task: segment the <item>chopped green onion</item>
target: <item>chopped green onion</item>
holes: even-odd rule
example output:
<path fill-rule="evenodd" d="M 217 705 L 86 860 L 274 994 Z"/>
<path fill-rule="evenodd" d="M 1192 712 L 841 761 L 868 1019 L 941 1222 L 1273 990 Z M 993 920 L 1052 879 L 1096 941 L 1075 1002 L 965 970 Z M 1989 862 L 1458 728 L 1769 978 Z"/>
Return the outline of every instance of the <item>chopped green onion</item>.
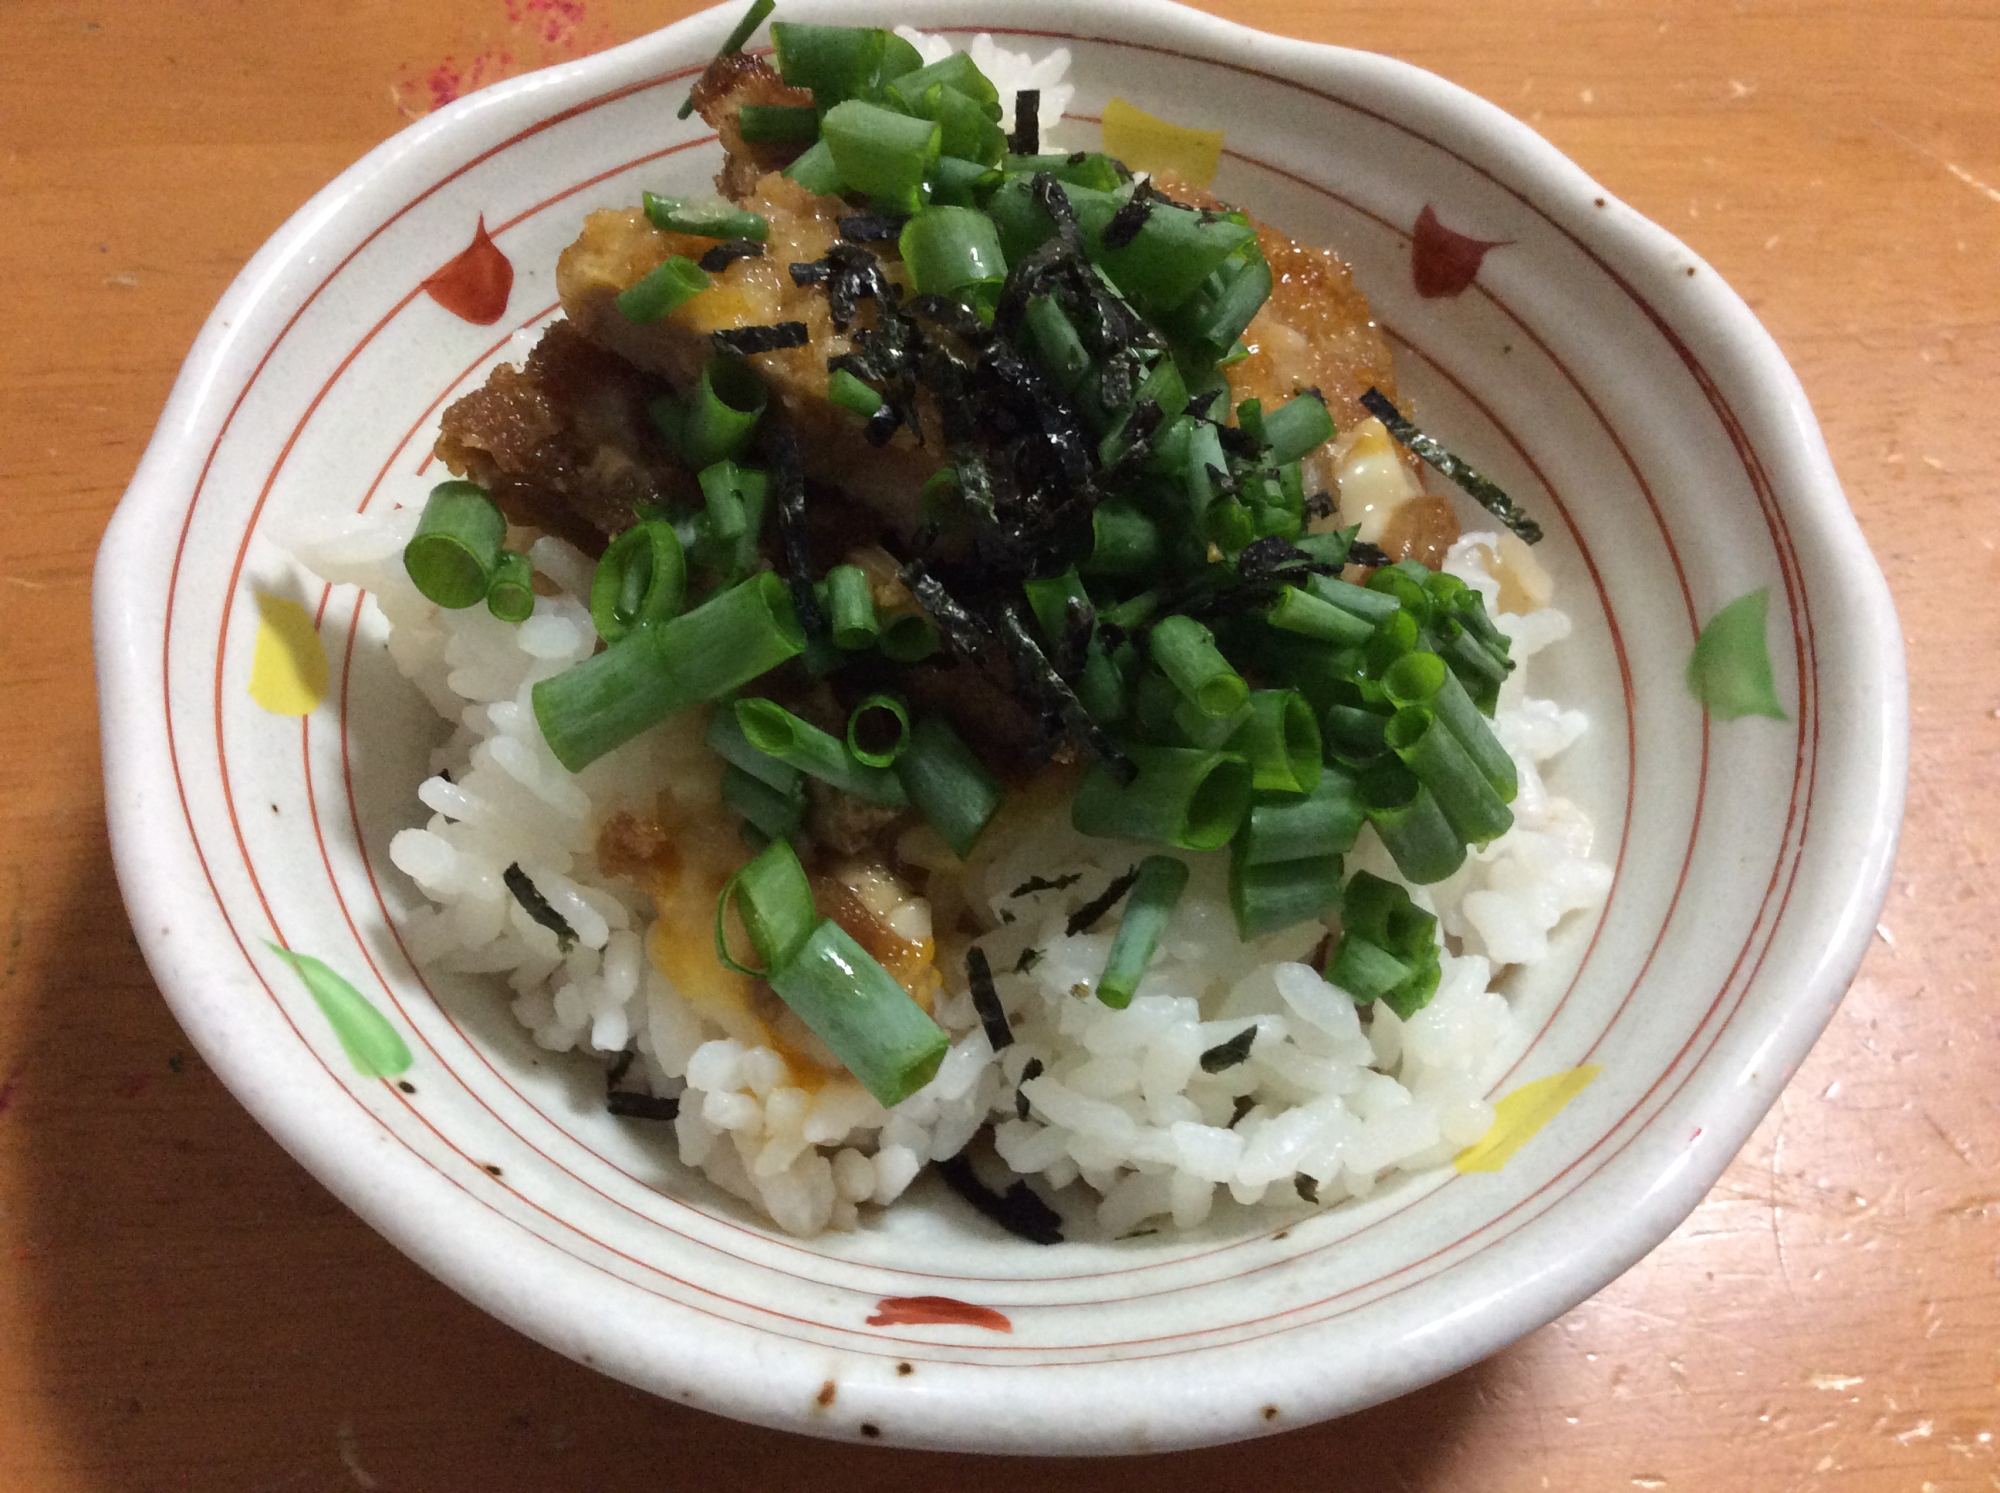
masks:
<path fill-rule="evenodd" d="M 760 516 L 768 491 L 768 477 L 762 472 L 737 466 L 733 461 L 721 460 L 703 468 L 697 478 L 706 502 L 707 538 L 726 547 L 755 537 L 750 528 L 750 515 L 754 509 Z"/>
<path fill-rule="evenodd" d="M 1187 615 L 1169 615 L 1154 626 L 1148 638 L 1151 657 L 1174 685 L 1204 715 L 1212 719 L 1234 715 L 1248 701 L 1248 686 L 1220 652 L 1208 628 Z"/>
<path fill-rule="evenodd" d="M 891 695 L 876 692 L 866 698 L 850 713 L 846 734 L 847 747 L 857 761 L 868 767 L 889 768 L 904 754 L 910 739 L 910 722 L 907 709 L 901 700 Z"/>
<path fill-rule="evenodd" d="M 1129 894 L 1095 994 L 1102 1003 L 1117 1010 L 1128 1007 L 1190 876 L 1186 863 L 1174 857 L 1154 855 L 1140 862 L 1138 877 Z"/>
<path fill-rule="evenodd" d="M 868 575 L 857 566 L 841 565 L 829 570 L 826 577 L 826 609 L 829 615 L 831 637 L 836 646 L 844 650 L 855 651 L 874 646 L 881 632 Z"/>
<path fill-rule="evenodd" d="M 991 113 L 977 100 L 950 84 L 934 83 L 903 105 L 907 114 L 939 124 L 941 155 L 973 161 L 987 167 L 996 167 L 1006 151 L 1006 137 Z"/>
<path fill-rule="evenodd" d="M 1351 849 L 1366 818 L 1356 780 L 1337 767 L 1328 766 L 1313 790 L 1305 795 L 1260 794 L 1255 799 L 1234 842 L 1235 852 L 1246 866 L 1340 855 Z"/>
<path fill-rule="evenodd" d="M 659 624 L 638 628 L 602 652 L 533 687 L 532 702 L 538 723 L 557 760 L 573 773 L 681 709 L 727 694 L 804 650 L 805 642 L 785 582 L 773 572 L 765 572 L 713 595 L 697 607 Z"/>
<path fill-rule="evenodd" d="M 734 710 L 726 707 L 714 710 L 705 735 L 705 743 L 730 765 L 757 779 L 786 797 L 796 796 L 800 791 L 802 775 L 798 769 L 765 753 L 752 744 L 743 732 Z"/>
<path fill-rule="evenodd" d="M 723 803 L 770 841 L 785 841 L 797 833 L 802 822 L 806 804 L 802 777 L 795 773 L 790 791 L 780 790 L 753 773 L 730 763 L 724 770 L 721 794 Z M 730 713 L 721 711 L 720 716 L 728 717 Z"/>
<path fill-rule="evenodd" d="M 819 137 L 819 111 L 812 105 L 763 105 L 746 103 L 741 106 L 738 115 L 739 130 L 745 143 L 786 143 L 809 144 Z"/>
<path fill-rule="evenodd" d="M 893 771 L 860 763 L 837 738 L 764 698 L 739 699 L 733 707 L 745 737 L 759 750 L 841 790 L 877 804 L 900 806 L 908 801 L 901 783 Z"/>
<path fill-rule="evenodd" d="M 1269 448 L 1269 460 L 1280 466 L 1298 460 L 1335 436 L 1335 424 L 1323 400 L 1314 393 L 1300 393 L 1263 419 L 1263 437 Z"/>
<path fill-rule="evenodd" d="M 893 1106 L 923 1087 L 935 1075 L 949 1046 L 949 1037 L 910 996 L 851 936 L 831 919 L 823 919 L 793 959 L 771 970 L 767 977 L 773 990 L 883 1106 Z"/>
<path fill-rule="evenodd" d="M 1457 834 L 1470 844 L 1484 845 L 1505 832 L 1512 824 L 1512 814 L 1453 733 L 1427 707 L 1407 706 L 1399 709 L 1389 722 L 1385 732 L 1386 743 L 1426 787 Z"/>
<path fill-rule="evenodd" d="M 1092 575 L 1137 576 L 1156 572 L 1165 552 L 1165 543 L 1157 523 L 1133 503 L 1123 498 L 1100 502 L 1092 513 L 1093 546 L 1082 567 Z"/>
<path fill-rule="evenodd" d="M 1756 715 L 1781 720 L 1789 719 L 1779 699 L 1767 641 L 1768 588 L 1759 588 L 1729 602 L 1703 626 L 1686 670 L 1686 687 L 1712 719 L 1727 721 Z"/>
<path fill-rule="evenodd" d="M 752 5 L 724 42 L 717 55 L 726 56 L 739 51 L 756 29 L 775 8 L 776 0 L 753 0 Z M 687 119 L 694 108 L 692 92 L 679 108 L 677 118 Z"/>
<path fill-rule="evenodd" d="M 933 205 L 977 207 L 982 205 L 1004 180 L 1000 172 L 981 163 L 942 153 L 933 167 L 930 182 L 930 200 Z"/>
<path fill-rule="evenodd" d="M 1237 754 L 1219 751 L 1133 744 L 1124 749 L 1138 771 L 1130 784 L 1121 785 L 1100 765 L 1093 765 L 1072 801 L 1071 824 L 1082 834 L 1111 838 L 1126 838 L 1196 850 L 1215 849 L 1231 840 L 1249 808 L 1251 774 L 1248 763 Z"/>
<path fill-rule="evenodd" d="M 1304 589 L 1285 584 L 1280 589 L 1278 598 L 1262 615 L 1273 626 L 1286 631 L 1332 643 L 1343 648 L 1364 645 L 1374 633 L 1374 627 L 1370 622 Z"/>
<path fill-rule="evenodd" d="M 882 395 L 845 368 L 834 370 L 829 376 L 828 397 L 831 402 L 866 420 L 878 412 L 884 403 Z"/>
<path fill-rule="evenodd" d="M 1435 917 L 1416 906 L 1405 887 L 1359 871 L 1346 888 L 1342 911 L 1342 937 L 1329 952 L 1326 977 L 1362 1005 L 1381 999 L 1404 1020 L 1426 1005 L 1439 984 L 1440 964 Z"/>
<path fill-rule="evenodd" d="M 532 585 L 532 567 L 526 555 L 517 552 L 503 551 L 488 588 L 487 603 L 490 613 L 503 622 L 520 623 L 532 616 L 535 600 Z"/>
<path fill-rule="evenodd" d="M 1307 588 L 1314 596 L 1378 626 L 1401 608 L 1394 596 L 1351 583 L 1336 577 L 1314 575 L 1307 580 Z"/>
<path fill-rule="evenodd" d="M 717 897 L 714 931 L 717 960 L 728 967 L 750 975 L 771 973 L 792 963 L 806 946 L 820 920 L 807 875 L 793 848 L 785 840 L 776 838 L 732 876 Z M 727 937 L 727 915 L 732 902 L 764 970 L 748 970 L 730 955 Z"/>
<path fill-rule="evenodd" d="M 500 561 L 507 520 L 481 487 L 469 481 L 445 481 L 431 491 L 416 530 L 403 552 L 404 568 L 421 594 L 443 608 L 465 609 L 485 600 Z"/>
<path fill-rule="evenodd" d="M 711 278 L 695 262 L 681 255 L 672 255 L 635 284 L 616 296 L 616 303 L 627 322 L 645 324 L 659 320 L 708 287 Z"/>
<path fill-rule="evenodd" d="M 889 97 L 906 110 L 932 86 L 940 84 L 950 86 L 988 108 L 990 117 L 997 119 L 1000 114 L 998 88 L 978 67 L 967 53 L 955 52 L 941 60 L 892 79 L 887 90 Z"/>
<path fill-rule="evenodd" d="M 1232 856 L 1229 891 L 1239 936 L 1246 941 L 1274 931 L 1323 917 L 1339 898 L 1343 863 L 1338 855 L 1249 864 L 1239 856 Z"/>
<path fill-rule="evenodd" d="M 935 626 L 927 615 L 913 611 L 891 611 L 877 615 L 881 625 L 880 650 L 885 658 L 898 663 L 914 663 L 938 652 L 939 640 Z"/>
<path fill-rule="evenodd" d="M 1028 332 L 1037 361 L 1065 393 L 1073 391 L 1091 367 L 1091 360 L 1074 325 L 1052 295 L 1040 295 L 1028 299 L 1023 312 L 1023 324 Z"/>
<path fill-rule="evenodd" d="M 1107 194 L 1117 191 L 1126 179 L 1117 161 L 1102 152 L 1068 154 L 1007 154 L 999 164 L 1006 176 L 1020 178 L 1024 185 L 1034 176 L 1046 172 L 1060 182 Z"/>
<path fill-rule="evenodd" d="M 836 195 L 844 189 L 844 183 L 828 142 L 822 137 L 781 171 L 783 176 L 796 182 L 807 191 L 820 195 Z"/>
<path fill-rule="evenodd" d="M 1251 764 L 1253 790 L 1308 793 L 1318 784 L 1322 769 L 1322 744 L 1318 724 L 1306 699 L 1294 690 L 1259 690 L 1250 692 L 1247 716 L 1227 740 L 1228 749 L 1244 756 Z"/>
<path fill-rule="evenodd" d="M 606 643 L 615 643 L 636 628 L 666 621 L 681 612 L 686 592 L 686 561 L 683 546 L 673 525 L 663 520 L 647 520 L 631 527 L 612 541 L 599 562 L 591 584 L 590 605 L 593 624 Z"/>
<path fill-rule="evenodd" d="M 1389 700 L 1398 707 L 1419 706 L 1430 709 L 1451 732 L 1504 803 L 1511 803 L 1518 793 L 1518 771 L 1513 759 L 1501 744 L 1456 673 L 1434 654 L 1412 652 L 1395 661 L 1380 681 Z"/>
<path fill-rule="evenodd" d="M 913 213 L 898 239 L 901 255 L 918 294 L 956 295 L 976 285 L 997 285 L 1006 278 L 1007 267 L 992 220 L 983 213 L 968 207 L 935 206 Z"/>
<path fill-rule="evenodd" d="M 679 451 L 689 467 L 698 472 L 720 461 L 734 460 L 745 453 L 767 406 L 768 394 L 763 380 L 744 358 L 721 353 L 706 361 L 696 388 L 685 409 L 679 429 Z"/>
<path fill-rule="evenodd" d="M 909 43 L 880 28 L 841 27 L 779 22 L 770 26 L 775 57 L 782 80 L 792 87 L 810 90 L 822 115 L 842 101 L 871 94 L 885 82 L 922 66 L 922 58 Z"/>
<path fill-rule="evenodd" d="M 845 188 L 867 195 L 874 204 L 894 211 L 914 213 L 924 205 L 927 178 L 940 153 L 941 128 L 929 121 L 915 119 L 852 97 L 834 106 L 822 119 L 822 143 L 827 145 Z"/>
<path fill-rule="evenodd" d="M 1005 796 L 1001 787 L 942 717 L 925 715 L 915 723 L 907 748 L 897 760 L 895 769 L 909 800 L 959 857 L 967 855 Z"/>
<path fill-rule="evenodd" d="M 662 230 L 721 240 L 742 239 L 762 242 L 768 239 L 769 221 L 762 215 L 742 209 L 719 197 L 697 198 L 657 195 L 647 191 L 642 198 L 645 213 L 652 225 Z"/>
<path fill-rule="evenodd" d="M 1399 761 L 1389 761 L 1367 770 L 1358 784 L 1367 817 L 1393 858 L 1400 873 L 1413 884 L 1427 884 L 1442 880 L 1462 866 L 1467 848 L 1423 783 Z"/>

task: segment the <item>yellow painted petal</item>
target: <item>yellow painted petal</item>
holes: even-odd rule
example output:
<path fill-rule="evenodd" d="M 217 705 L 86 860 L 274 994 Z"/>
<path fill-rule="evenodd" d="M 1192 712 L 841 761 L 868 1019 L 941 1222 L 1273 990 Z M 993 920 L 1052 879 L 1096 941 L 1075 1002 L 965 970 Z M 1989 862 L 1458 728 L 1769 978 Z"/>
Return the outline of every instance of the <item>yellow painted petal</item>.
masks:
<path fill-rule="evenodd" d="M 1131 170 L 1173 175 L 1193 186 L 1206 187 L 1217 172 L 1225 132 L 1184 128 L 1155 117 L 1119 97 L 1108 99 L 1100 119 L 1105 152 L 1125 163 Z"/>
<path fill-rule="evenodd" d="M 1459 1173 L 1498 1172 L 1528 1140 L 1548 1124 L 1601 1073 L 1601 1067 L 1592 1063 L 1528 1083 L 1500 1099 L 1495 1106 L 1495 1121 L 1483 1138 L 1459 1154 L 1454 1162 Z"/>
<path fill-rule="evenodd" d="M 297 602 L 259 592 L 255 595 L 260 615 L 251 669 L 249 692 L 259 706 L 277 715 L 300 717 L 310 713 L 324 700 L 328 682 L 328 664 L 324 647 L 310 614 Z"/>

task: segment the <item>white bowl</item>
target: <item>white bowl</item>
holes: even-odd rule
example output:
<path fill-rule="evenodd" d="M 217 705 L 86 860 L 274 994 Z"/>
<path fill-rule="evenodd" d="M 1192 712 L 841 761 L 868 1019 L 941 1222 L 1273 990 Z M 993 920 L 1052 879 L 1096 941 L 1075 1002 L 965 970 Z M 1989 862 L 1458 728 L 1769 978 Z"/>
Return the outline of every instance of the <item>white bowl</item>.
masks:
<path fill-rule="evenodd" d="M 675 107 L 736 16 L 712 11 L 609 53 L 487 89 L 404 131 L 323 190 L 251 261 L 205 326 L 99 556 L 96 620 L 110 821 L 121 884 L 152 971 L 203 1056 L 289 1151 L 377 1228 L 452 1287 L 549 1346 L 660 1394 L 758 1422 L 839 1437 L 989 1451 L 1128 1451 L 1235 1439 L 1360 1408 L 1461 1368 L 1578 1303 L 1662 1239 L 1712 1184 L 1822 1029 L 1857 965 L 1885 890 L 1903 798 L 1907 729 L 1901 639 L 1885 586 L 1845 504 L 1800 386 L 1746 306 L 1686 248 L 1610 196 L 1529 129 L 1453 85 L 1386 58 L 1278 39 L 1153 0 L 1087 9 L 1059 0 L 916 0 L 897 17 L 956 35 L 1008 30 L 1016 47 L 1069 47 L 1084 122 L 1114 93 L 1179 122 L 1228 128 L 1219 194 L 1347 257 L 1400 351 L 1403 384 L 1434 429 L 1548 520 L 1545 554 L 1577 628 L 1542 687 L 1593 714 L 1558 781 L 1594 815 L 1616 882 L 1601 918 L 1570 930 L 1555 968 L 1510 989 L 1532 1039 L 1499 1088 L 1592 1063 L 1602 1074 L 1499 1172 L 1424 1176 L 1279 1228 L 1234 1213 L 1200 1233 L 1041 1249 L 1002 1237 L 936 1190 L 846 1236 L 789 1240 L 677 1167 L 658 1133 L 604 1115 L 597 1070 L 540 1054 L 481 982 L 428 979 L 405 958 L 392 925 L 417 894 L 387 862 L 438 722 L 389 666 L 361 597 L 308 579 L 268 536 L 301 517 L 420 499 L 437 412 L 552 312 L 554 260 L 587 209 L 705 183 L 718 151 Z M 1752 588 L 1769 587 L 1777 682 L 1792 719 L 1709 722 L 1682 683 L 1699 622 Z M 315 614 L 334 672 L 332 697 L 303 720 L 262 710 L 248 694 L 259 591 L 294 596 Z M 400 1082 L 362 1077 L 272 940 L 317 956 L 352 980 L 415 1052 Z M 454 317 L 419 289 L 483 219 L 516 271 L 503 319 L 488 328 Z M 1413 289 L 1410 231 L 1426 204 L 1454 229 L 1499 242 L 1466 292 L 1428 300 Z M 1002 1314 L 979 1325 L 878 1325 L 885 1298 L 948 1297 Z M 790 18 L 854 21 L 859 6 L 788 0 Z"/>

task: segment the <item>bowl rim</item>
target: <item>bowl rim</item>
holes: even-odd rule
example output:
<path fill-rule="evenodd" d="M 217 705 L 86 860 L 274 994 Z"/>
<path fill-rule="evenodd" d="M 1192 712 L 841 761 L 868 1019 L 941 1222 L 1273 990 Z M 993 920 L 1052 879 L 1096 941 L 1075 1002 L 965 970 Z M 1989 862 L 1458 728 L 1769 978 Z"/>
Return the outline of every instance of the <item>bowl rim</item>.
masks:
<path fill-rule="evenodd" d="M 1754 1072 L 1697 1074 L 1716 1121 L 1590 1242 L 1591 1246 L 1461 1317 L 1454 1340 L 1425 1339 L 1405 1374 L 1304 1401 L 1309 1415 L 1339 1414 L 1412 1389 L 1481 1358 L 1593 1294 L 1667 1236 L 1719 1177 L 1833 1014 L 1868 945 L 1893 863 L 1907 777 L 1908 705 L 1901 634 L 1886 584 L 1844 497 L 1802 385 L 1750 308 L 1684 244 L 1613 197 L 1527 125 L 1448 80 L 1383 55 L 1270 35 L 1163 0 L 1126 0 L 1079 15 L 1056 0 L 921 0 L 912 19 L 936 27 L 1028 32 L 1057 23 L 1079 39 L 1132 45 L 1135 34 L 1272 81 L 1342 87 L 1344 102 L 1374 102 L 1406 130 L 1418 116 L 1452 132 L 1454 152 L 1560 228 L 1650 308 L 1671 340 L 1699 325 L 1706 362 L 1744 374 L 1759 396 L 1740 408 L 1750 446 L 1800 502 L 1787 515 L 1826 550 L 1819 563 L 1838 574 L 1863 647 L 1834 665 L 1871 692 L 1854 752 L 1875 763 L 1874 782 L 1853 788 L 1866 810 L 1846 896 L 1822 917 L 1828 933 L 1780 1020 L 1761 1035 Z M 798 1395 L 761 1379 L 753 1327 L 668 1371 L 636 1343 L 593 1357 L 591 1333 L 577 1329 L 571 1291 L 523 1291 L 522 1253 L 452 1243 L 430 1181 L 382 1176 L 256 1071 L 256 1056 L 219 1028 L 198 952 L 168 936 L 180 903 L 180 881 L 155 874 L 179 852 L 174 821 L 145 809 L 174 793 L 154 727 L 160 617 L 133 603 L 120 577 L 162 541 L 160 510 L 193 471 L 204 409 L 246 350 L 240 343 L 253 312 L 356 198 L 449 133 L 492 134 L 522 101 L 561 100 L 591 84 L 663 62 L 690 77 L 737 19 L 734 4 L 693 15 L 618 48 L 490 86 L 422 119 L 373 149 L 302 206 L 237 275 L 198 335 L 99 550 L 92 593 L 108 818 L 118 876 L 142 950 L 167 1000 L 210 1066 L 287 1150 L 386 1237 L 453 1288 L 539 1341 L 630 1381 L 766 1425 L 841 1436 L 845 1426 L 801 1417 Z M 1042 1442 L 936 1416 L 898 1441 L 958 1449 L 1085 1451 L 1131 1450 L 1115 1417 L 1034 1428 Z M 852 19 L 848 0 L 788 0 L 787 10 L 804 19 Z M 1228 1438 L 1200 1429 L 1174 1445 Z M 1670 257 L 1687 275 L 1657 268 Z"/>

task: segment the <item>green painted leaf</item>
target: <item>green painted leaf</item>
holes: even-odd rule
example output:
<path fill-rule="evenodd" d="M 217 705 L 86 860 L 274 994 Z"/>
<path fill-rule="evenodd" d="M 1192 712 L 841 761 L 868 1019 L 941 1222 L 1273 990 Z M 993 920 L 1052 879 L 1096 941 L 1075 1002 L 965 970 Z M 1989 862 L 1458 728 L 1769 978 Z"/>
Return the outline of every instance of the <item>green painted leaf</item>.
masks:
<path fill-rule="evenodd" d="M 1760 588 L 1729 603 L 1702 628 L 1686 673 L 1688 689 L 1714 720 L 1730 720 L 1753 715 L 1788 721 L 1789 716 L 1779 702 L 1766 637 L 1769 588 Z"/>
<path fill-rule="evenodd" d="M 318 959 L 269 943 L 268 947 L 296 971 L 331 1026 L 350 1062 L 364 1078 L 392 1078 L 412 1066 L 413 1057 L 401 1035 L 354 986 Z"/>

